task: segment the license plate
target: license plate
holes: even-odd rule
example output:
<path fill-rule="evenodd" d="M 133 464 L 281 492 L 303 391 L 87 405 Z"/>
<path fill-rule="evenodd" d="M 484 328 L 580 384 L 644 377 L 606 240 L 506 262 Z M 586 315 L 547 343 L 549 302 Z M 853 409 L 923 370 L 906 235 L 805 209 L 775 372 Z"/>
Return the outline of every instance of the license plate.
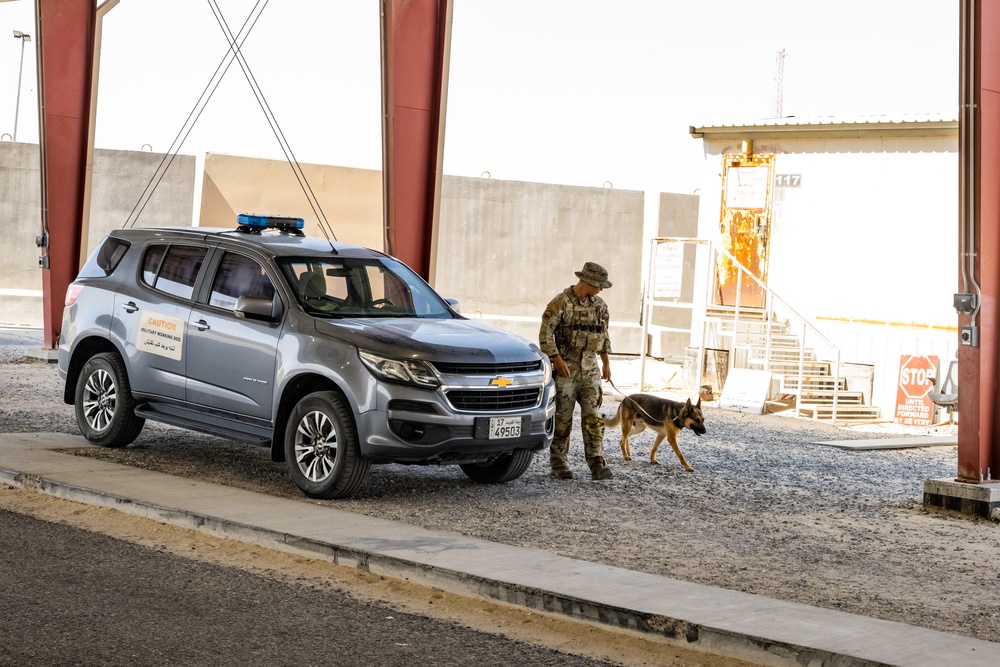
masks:
<path fill-rule="evenodd" d="M 503 439 L 521 437 L 521 417 L 492 417 L 489 421 L 488 439 Z"/>

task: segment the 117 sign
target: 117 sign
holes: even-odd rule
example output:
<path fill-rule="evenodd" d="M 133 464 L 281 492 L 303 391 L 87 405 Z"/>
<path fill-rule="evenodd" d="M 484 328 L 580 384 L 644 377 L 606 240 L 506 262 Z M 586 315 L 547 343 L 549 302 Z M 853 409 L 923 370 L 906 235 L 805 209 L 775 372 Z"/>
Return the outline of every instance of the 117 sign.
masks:
<path fill-rule="evenodd" d="M 801 183 L 801 174 L 775 174 L 775 187 L 800 187 Z"/>

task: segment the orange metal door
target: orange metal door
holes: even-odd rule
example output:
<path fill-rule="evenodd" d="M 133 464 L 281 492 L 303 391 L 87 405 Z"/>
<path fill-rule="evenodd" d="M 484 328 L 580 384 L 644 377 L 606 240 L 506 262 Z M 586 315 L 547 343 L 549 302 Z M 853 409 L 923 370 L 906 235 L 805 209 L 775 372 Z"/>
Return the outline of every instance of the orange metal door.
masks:
<path fill-rule="evenodd" d="M 720 224 L 721 246 L 766 286 L 770 233 L 774 155 L 723 155 L 723 173 Z M 735 306 L 737 301 L 738 268 L 727 256 L 718 256 L 716 305 Z M 760 284 L 745 275 L 740 282 L 739 306 L 743 307 L 764 308 L 766 303 L 766 295 Z"/>

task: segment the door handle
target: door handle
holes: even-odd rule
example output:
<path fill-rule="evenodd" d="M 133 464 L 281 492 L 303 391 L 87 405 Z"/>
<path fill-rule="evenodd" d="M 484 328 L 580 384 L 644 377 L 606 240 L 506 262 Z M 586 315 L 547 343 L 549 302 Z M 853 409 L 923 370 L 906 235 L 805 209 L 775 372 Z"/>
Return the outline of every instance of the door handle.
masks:
<path fill-rule="evenodd" d="M 135 303 L 131 301 L 120 305 L 128 313 L 133 313 L 137 311 L 139 307 Z"/>
<path fill-rule="evenodd" d="M 196 322 L 195 323 L 196 328 L 200 331 L 208 330 L 212 327 L 203 319 Z"/>

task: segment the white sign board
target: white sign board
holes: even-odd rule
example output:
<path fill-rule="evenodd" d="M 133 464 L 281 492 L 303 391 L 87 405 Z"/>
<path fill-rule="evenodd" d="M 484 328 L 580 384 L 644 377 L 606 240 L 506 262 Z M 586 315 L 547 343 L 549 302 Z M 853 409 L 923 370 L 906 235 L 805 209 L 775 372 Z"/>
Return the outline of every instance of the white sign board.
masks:
<path fill-rule="evenodd" d="M 770 387 L 772 375 L 770 371 L 739 369 L 734 368 L 729 370 L 719 404 L 719 408 L 753 414 L 762 414 Z"/>
<path fill-rule="evenodd" d="M 671 298 L 676 299 L 681 296 L 681 284 L 683 273 L 683 245 L 677 241 L 658 244 L 656 254 L 654 298 L 661 299 Z"/>
<path fill-rule="evenodd" d="M 764 209 L 767 205 L 767 194 L 769 182 L 769 168 L 766 164 L 761 166 L 731 166 L 727 168 L 726 180 L 725 207 L 729 209 Z"/>

